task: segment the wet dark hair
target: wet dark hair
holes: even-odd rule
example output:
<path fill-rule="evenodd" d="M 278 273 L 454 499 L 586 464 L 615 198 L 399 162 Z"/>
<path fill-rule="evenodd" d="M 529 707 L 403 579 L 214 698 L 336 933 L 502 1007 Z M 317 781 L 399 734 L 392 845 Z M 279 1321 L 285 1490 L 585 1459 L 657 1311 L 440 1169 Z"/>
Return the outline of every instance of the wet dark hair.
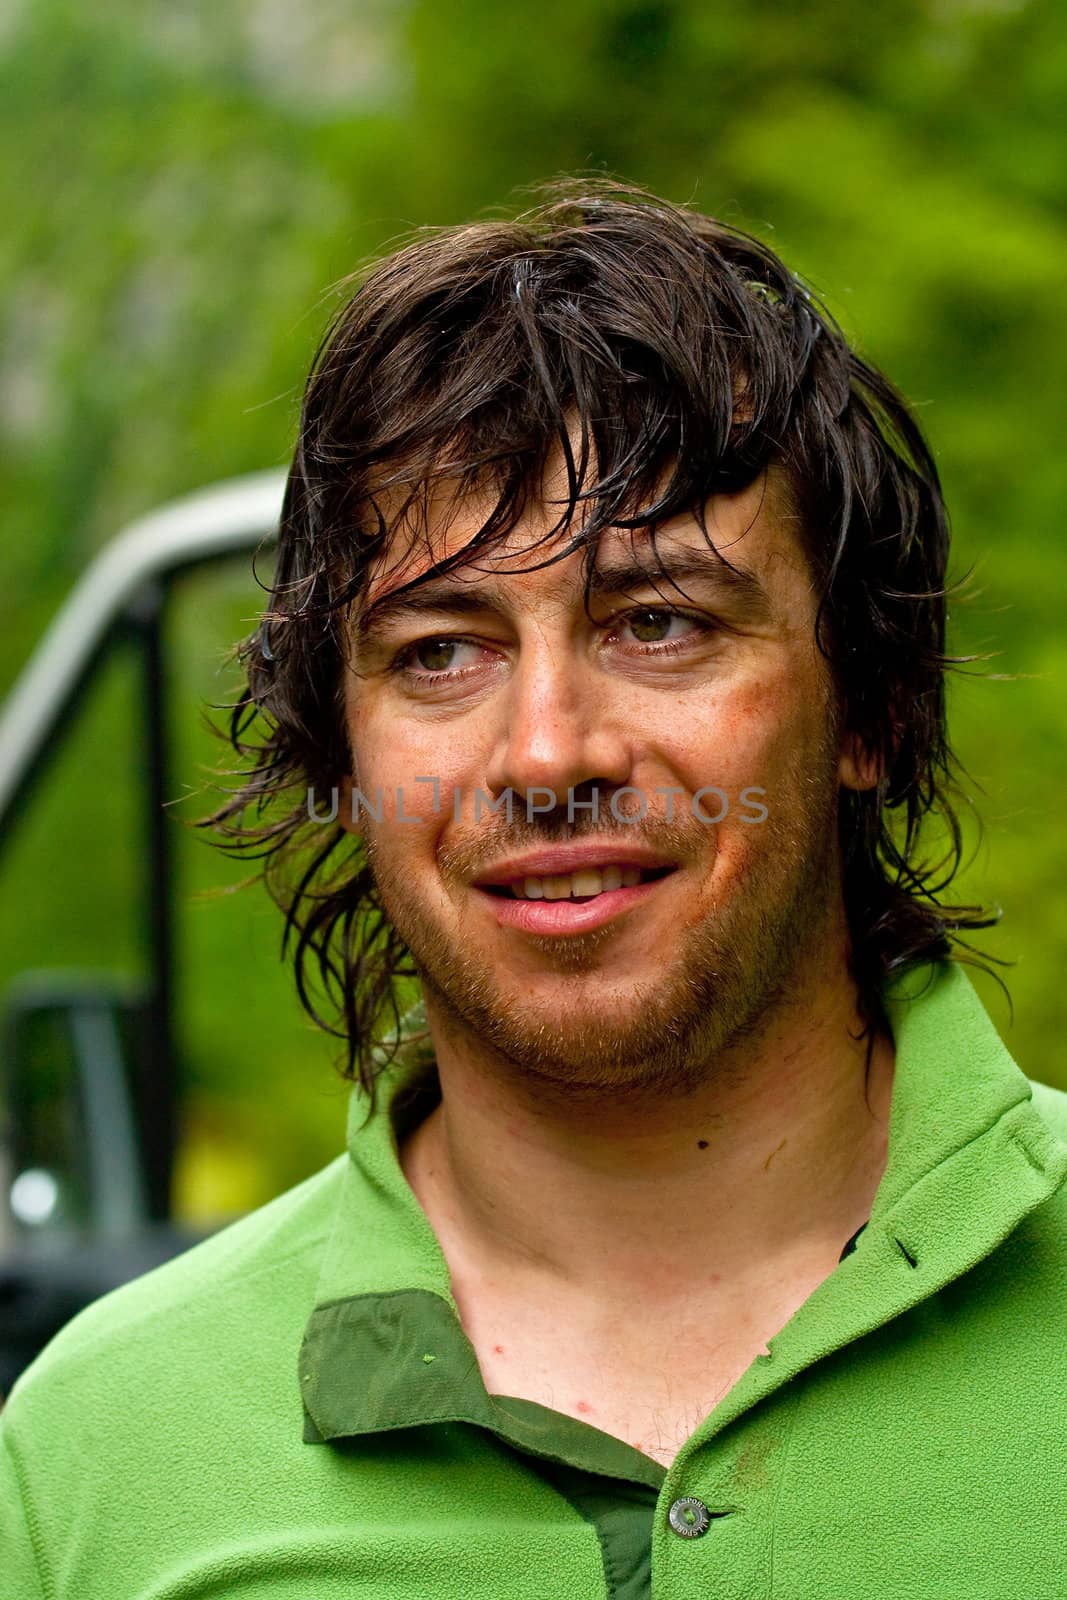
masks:
<path fill-rule="evenodd" d="M 397 980 L 416 976 L 409 953 L 384 914 L 360 839 L 309 817 L 308 790 L 324 796 L 351 767 L 343 716 L 344 618 L 398 523 L 380 509 L 384 491 L 410 515 L 436 480 L 453 480 L 461 494 L 491 489 L 492 509 L 471 543 L 415 581 L 437 575 L 507 535 L 538 488 L 550 453 L 562 450 L 570 492 L 552 531 L 587 547 L 611 524 L 649 530 L 684 511 L 701 517 L 709 496 L 750 486 L 771 466 L 781 469 L 820 596 L 814 636 L 836 683 L 841 722 L 882 765 L 875 789 L 840 792 L 839 828 L 852 967 L 869 1046 L 886 1021 L 880 993 L 889 974 L 916 960 L 962 959 L 960 931 L 992 926 L 1001 913 L 939 902 L 961 863 L 961 832 L 951 796 L 963 797 L 945 727 L 945 670 L 978 657 L 944 655 L 949 527 L 934 460 L 903 398 L 879 371 L 858 356 L 820 302 L 766 246 L 739 230 L 613 181 L 569 179 L 538 192 L 538 204 L 515 219 L 421 232 L 360 276 L 328 329 L 312 366 L 285 495 L 271 600 L 259 629 L 237 649 L 248 680 L 226 734 L 242 761 L 242 783 L 201 826 L 213 829 L 224 848 L 263 859 L 262 875 L 285 916 L 282 952 L 293 957 L 300 1000 L 314 1019 L 346 1042 L 345 1074 L 371 1087 L 398 1019 Z M 939 860 L 919 860 L 920 824 L 939 811 L 949 840 Z"/>

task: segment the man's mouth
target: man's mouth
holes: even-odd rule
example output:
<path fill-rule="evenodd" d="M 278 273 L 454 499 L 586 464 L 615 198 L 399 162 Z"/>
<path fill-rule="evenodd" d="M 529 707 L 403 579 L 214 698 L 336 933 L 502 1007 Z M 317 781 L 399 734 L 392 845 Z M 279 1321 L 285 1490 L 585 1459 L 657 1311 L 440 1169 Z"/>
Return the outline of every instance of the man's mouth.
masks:
<path fill-rule="evenodd" d="M 581 904 L 605 893 L 657 880 L 676 870 L 674 866 L 644 868 L 633 865 L 608 864 L 597 868 L 585 867 L 568 874 L 528 875 L 503 884 L 479 884 L 484 892 L 509 898 L 529 900 L 569 900 Z"/>

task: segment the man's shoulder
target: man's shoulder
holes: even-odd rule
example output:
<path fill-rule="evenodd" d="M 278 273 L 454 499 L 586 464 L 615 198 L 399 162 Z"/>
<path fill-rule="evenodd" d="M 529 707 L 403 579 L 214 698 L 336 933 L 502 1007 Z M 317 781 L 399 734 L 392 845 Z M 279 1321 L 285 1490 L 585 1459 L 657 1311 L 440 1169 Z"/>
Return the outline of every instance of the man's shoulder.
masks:
<path fill-rule="evenodd" d="M 165 1371 L 169 1385 L 183 1364 L 202 1362 L 207 1355 L 226 1364 L 229 1353 L 248 1347 L 250 1332 L 261 1350 L 275 1328 L 285 1339 L 310 1313 L 322 1253 L 330 1230 L 347 1156 L 341 1156 L 310 1178 L 168 1262 L 98 1299 L 67 1324 L 40 1354 L 12 1391 L 11 1408 L 17 1412 L 25 1402 L 93 1382 L 95 1373 L 110 1388 L 132 1381 L 139 1390 Z"/>

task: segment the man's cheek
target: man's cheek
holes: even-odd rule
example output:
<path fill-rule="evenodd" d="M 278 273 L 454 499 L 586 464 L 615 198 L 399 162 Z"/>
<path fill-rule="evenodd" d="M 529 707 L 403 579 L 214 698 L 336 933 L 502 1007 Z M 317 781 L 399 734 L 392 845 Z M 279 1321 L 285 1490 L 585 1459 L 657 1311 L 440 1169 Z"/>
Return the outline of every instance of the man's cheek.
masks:
<path fill-rule="evenodd" d="M 763 879 L 778 866 L 783 866 L 788 853 L 787 842 L 780 828 L 775 826 L 772 795 L 763 785 L 743 785 L 732 800 L 729 814 L 715 830 L 704 889 L 716 903 L 744 893 L 750 883 Z"/>
<path fill-rule="evenodd" d="M 362 765 L 352 788 L 352 808 L 372 826 L 390 835 L 401 834 L 417 827 L 432 826 L 444 817 L 451 805 L 451 793 L 438 773 L 421 769 L 400 772 L 367 762 Z"/>

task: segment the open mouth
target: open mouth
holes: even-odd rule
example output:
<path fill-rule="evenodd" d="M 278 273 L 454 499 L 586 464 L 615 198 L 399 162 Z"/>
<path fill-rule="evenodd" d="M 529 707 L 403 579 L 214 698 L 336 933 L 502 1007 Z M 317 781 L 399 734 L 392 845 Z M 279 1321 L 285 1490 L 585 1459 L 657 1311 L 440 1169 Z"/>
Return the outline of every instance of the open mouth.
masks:
<path fill-rule="evenodd" d="M 478 886 L 485 892 L 499 897 L 524 900 L 565 900 L 577 903 L 583 903 L 616 890 L 659 880 L 677 869 L 673 866 L 642 868 L 632 865 L 607 865 L 597 868 L 584 868 L 568 874 L 536 876 L 528 876 L 503 884 L 484 884 Z"/>

